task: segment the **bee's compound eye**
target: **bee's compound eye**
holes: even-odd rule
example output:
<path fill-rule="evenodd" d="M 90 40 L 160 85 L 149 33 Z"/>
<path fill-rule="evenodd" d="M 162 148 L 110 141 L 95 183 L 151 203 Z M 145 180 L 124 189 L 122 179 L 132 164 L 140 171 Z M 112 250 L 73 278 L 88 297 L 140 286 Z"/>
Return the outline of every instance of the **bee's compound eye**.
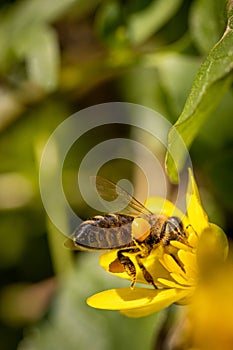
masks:
<path fill-rule="evenodd" d="M 176 231 L 181 231 L 183 230 L 183 226 L 181 221 L 178 217 L 174 216 L 173 216 L 169 218 L 167 222 L 168 224 L 168 228 L 170 228 L 173 232 L 174 228 Z"/>
<path fill-rule="evenodd" d="M 169 218 L 169 222 L 176 226 L 181 227 L 182 227 L 182 223 L 180 219 L 178 217 L 174 216 L 173 216 Z"/>
<path fill-rule="evenodd" d="M 179 218 L 174 216 L 175 217 L 170 217 L 167 222 L 167 227 L 168 233 L 170 233 L 174 232 L 180 237 L 186 237 L 186 234 L 181 221 Z"/>
<path fill-rule="evenodd" d="M 142 218 L 135 218 L 132 224 L 132 231 L 133 237 L 139 241 L 143 241 L 150 233 L 151 226 L 150 225 L 148 221 Z"/>

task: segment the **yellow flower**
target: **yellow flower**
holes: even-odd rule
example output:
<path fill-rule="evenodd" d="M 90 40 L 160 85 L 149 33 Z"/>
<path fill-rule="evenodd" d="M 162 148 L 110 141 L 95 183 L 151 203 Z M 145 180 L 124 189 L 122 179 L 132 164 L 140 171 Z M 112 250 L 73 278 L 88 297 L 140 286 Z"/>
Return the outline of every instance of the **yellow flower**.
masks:
<path fill-rule="evenodd" d="M 232 298 L 233 294 L 233 282 L 232 278 L 233 270 L 232 256 L 225 264 L 220 264 L 214 269 L 214 273 L 206 278 L 198 287 L 193 299 L 192 303 L 189 307 L 187 316 L 190 327 L 190 338 L 195 348 L 216 350 L 220 349 L 229 350 L 233 349 L 233 302 Z"/>
<path fill-rule="evenodd" d="M 192 298 L 198 282 L 200 273 L 197 261 L 199 258 L 199 249 L 200 251 L 200 258 L 202 262 L 201 266 L 209 265 L 205 263 L 204 254 L 205 239 L 202 237 L 207 236 L 211 243 L 209 249 L 213 252 L 212 256 L 216 256 L 222 259 L 226 257 L 228 249 L 228 244 L 224 232 L 216 225 L 209 223 L 207 215 L 202 206 L 197 186 L 192 173 L 190 169 L 189 174 L 189 180 L 186 198 L 187 210 L 187 216 L 181 212 L 170 202 L 161 198 L 155 197 L 151 197 L 146 201 L 145 206 L 154 213 L 161 213 L 167 216 L 178 216 L 181 220 L 186 232 L 187 238 L 187 242 L 171 241 L 168 246 L 160 246 L 152 250 L 149 256 L 142 260 L 143 264 L 152 277 L 158 289 L 146 288 L 123 288 L 106 290 L 92 296 L 87 299 L 87 304 L 95 308 L 113 310 L 117 310 L 130 317 L 140 317 L 149 315 L 162 309 L 167 307 L 173 303 L 185 304 L 189 303 Z M 121 264 L 117 263 L 117 250 L 113 250 L 104 254 L 100 258 L 100 265 L 107 271 L 123 278 L 130 279 L 127 273 L 122 269 Z M 128 253 L 137 270 L 137 282 L 147 284 L 138 265 L 134 254 Z"/>

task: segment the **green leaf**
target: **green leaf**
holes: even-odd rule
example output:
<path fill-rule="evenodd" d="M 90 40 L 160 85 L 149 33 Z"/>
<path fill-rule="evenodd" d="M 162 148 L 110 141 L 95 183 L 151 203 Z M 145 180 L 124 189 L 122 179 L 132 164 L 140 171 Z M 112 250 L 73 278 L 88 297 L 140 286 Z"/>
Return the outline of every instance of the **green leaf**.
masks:
<path fill-rule="evenodd" d="M 193 2 L 190 14 L 190 33 L 196 45 L 200 52 L 204 54 L 208 53 L 217 41 L 219 40 L 226 25 L 225 8 L 225 2 L 221 0 L 211 0 L 213 1 L 205 0 L 197 0 Z"/>
<path fill-rule="evenodd" d="M 182 0 L 175 0 L 171 1 L 167 0 L 151 0 L 148 6 L 144 6 L 142 10 L 135 10 L 135 6 L 137 9 L 137 3 L 131 4 L 126 2 L 124 6 L 118 1 L 113 1 L 103 2 L 103 4 L 98 11 L 96 18 L 96 27 L 98 32 L 102 39 L 109 45 L 124 45 L 129 43 L 137 45 L 145 41 L 157 31 L 175 14 L 182 2 Z"/>
<path fill-rule="evenodd" d="M 166 158 L 166 168 L 171 180 L 176 183 L 178 182 L 178 173 L 184 165 L 187 154 L 183 147 L 181 138 L 182 138 L 187 148 L 189 148 L 202 126 L 206 119 L 210 116 L 212 111 L 216 108 L 223 96 L 229 88 L 232 82 L 233 58 L 233 52 L 232 48 L 233 42 L 233 25 L 231 22 L 231 18 L 229 18 L 227 29 L 218 43 L 213 48 L 201 66 L 199 71 L 195 79 L 189 96 L 185 104 L 183 111 L 175 124 L 171 129 L 168 136 L 168 150 Z M 173 157 L 170 156 L 172 152 Z"/>
<path fill-rule="evenodd" d="M 95 20 L 96 31 L 101 38 L 107 45 L 112 46 L 118 46 L 125 45 L 126 40 L 123 17 L 123 9 L 119 2 L 115 1 L 111 1 L 107 2 L 103 2 L 103 3 L 98 10 Z"/>
<path fill-rule="evenodd" d="M 199 148 L 205 147 L 210 153 L 210 154 L 206 154 L 204 159 L 202 156 L 201 158 L 205 160 L 206 156 L 212 158 L 211 155 L 211 152 L 216 152 L 221 153 L 220 149 L 226 149 L 228 144 L 229 146 L 232 142 L 233 128 L 232 117 L 233 103 L 232 92 L 230 89 L 224 96 L 217 108 L 212 115 L 212 117 L 208 119 L 199 132 L 198 137 L 198 142 L 200 144 L 196 150 L 197 152 Z M 221 121 L 224 115 L 224 123 Z M 212 159 L 209 161 L 216 160 L 215 156 L 214 159 Z M 213 135 L 217 135 L 217 137 L 213 137 Z M 200 160 L 199 156 L 196 157 Z M 202 150 L 199 151 L 202 152 Z"/>
<path fill-rule="evenodd" d="M 131 43 L 138 44 L 142 42 L 148 38 L 162 27 L 175 13 L 181 4 L 183 0 L 172 0 L 174 1 L 166 0 L 154 0 L 144 9 L 129 16 L 128 21 L 128 33 Z"/>
<path fill-rule="evenodd" d="M 17 46 L 20 42 L 24 43 L 25 38 L 32 37 L 32 33 L 36 33 L 37 29 L 46 25 L 60 16 L 76 1 L 74 0 L 58 0 L 54 2 L 49 2 L 45 0 L 26 0 L 17 2 L 11 5 L 4 11 L 2 11 L 0 18 L 0 50 L 1 54 L 0 59 L 0 69 L 7 69 L 13 60 L 15 60 L 15 45 Z M 51 29 L 50 33 L 47 31 L 40 34 L 40 30 L 31 41 L 34 41 L 34 52 L 30 49 L 30 56 L 35 56 L 35 50 L 38 56 L 38 46 L 40 43 L 47 46 L 40 51 L 46 51 L 50 50 L 50 53 L 47 52 L 41 53 L 40 62 L 45 60 L 41 56 L 51 55 L 51 51 L 54 51 L 54 34 L 51 33 L 52 29 Z M 37 82 L 45 79 L 41 79 L 41 71 L 39 74 L 35 73 L 35 68 L 31 66 L 32 74 L 36 79 Z M 55 74 L 52 71 L 50 75 Z M 48 71 L 43 74 L 48 74 Z M 49 86 L 51 82 L 47 84 Z"/>
<path fill-rule="evenodd" d="M 164 92 L 166 96 L 166 104 L 169 111 L 169 118 L 174 121 L 179 113 L 181 113 L 184 104 L 189 92 L 192 85 L 193 80 L 195 76 L 199 66 L 199 60 L 195 57 L 168 51 L 156 55 L 155 59 L 155 63 L 158 71 L 160 83 Z"/>
<path fill-rule="evenodd" d="M 233 15 L 233 1 L 232 0 L 228 0 L 227 5 L 227 12 L 228 18 L 232 17 Z"/>
<path fill-rule="evenodd" d="M 39 26 L 32 28 L 24 37 L 19 39 L 15 44 L 15 49 L 19 57 L 26 60 L 26 68 L 28 72 L 28 77 L 30 81 L 34 82 L 48 91 L 52 90 L 56 87 L 58 78 L 60 56 L 56 32 L 51 28 L 44 24 Z"/>
<path fill-rule="evenodd" d="M 49 2 L 45 0 L 26 0 L 20 1 L 15 3 L 15 4 L 10 6 L 7 15 L 7 20 L 9 24 L 12 28 L 15 34 L 33 24 L 36 24 L 44 22 L 50 22 L 54 20 L 64 13 L 64 11 L 68 9 L 71 5 L 79 1 L 73 0 L 58 0 L 53 2 Z"/>

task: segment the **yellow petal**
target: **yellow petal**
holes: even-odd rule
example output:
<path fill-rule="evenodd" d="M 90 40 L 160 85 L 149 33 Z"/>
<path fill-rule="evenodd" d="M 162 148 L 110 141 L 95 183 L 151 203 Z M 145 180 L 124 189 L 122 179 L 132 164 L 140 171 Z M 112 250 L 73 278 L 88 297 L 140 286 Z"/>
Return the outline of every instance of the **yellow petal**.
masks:
<path fill-rule="evenodd" d="M 87 303 L 88 305 L 96 308 L 112 310 L 118 310 L 135 308 L 143 306 L 149 304 L 157 294 L 158 291 L 154 289 L 140 288 L 131 289 L 129 288 L 122 288 L 116 289 L 106 290 L 94 295 L 87 299 Z"/>
<path fill-rule="evenodd" d="M 198 235 L 201 235 L 204 229 L 208 228 L 209 224 L 208 219 L 208 217 L 202 206 L 198 189 L 191 169 L 189 169 L 189 178 L 187 194 L 186 199 L 187 212 L 191 225 Z"/>
<path fill-rule="evenodd" d="M 223 230 L 218 226 L 212 223 L 210 223 L 209 230 L 206 232 L 209 232 L 210 235 L 211 233 L 212 243 L 214 245 L 217 250 L 219 259 L 222 261 L 223 261 L 227 258 L 229 249 L 229 245 L 227 237 Z"/>
<path fill-rule="evenodd" d="M 154 280 L 155 284 L 160 285 L 157 282 L 157 278 L 160 277 L 164 278 L 169 279 L 169 274 L 167 270 L 161 263 L 159 259 L 164 253 L 163 247 L 159 247 L 153 250 L 148 257 L 141 260 L 148 271 L 152 276 Z M 129 275 L 125 272 L 121 272 L 117 272 L 117 268 L 115 271 L 110 267 L 114 266 L 111 264 L 116 260 L 117 256 L 117 250 L 113 250 L 108 252 L 101 255 L 99 259 L 100 265 L 107 271 L 111 273 L 116 276 L 126 279 L 130 280 Z M 147 283 L 144 278 L 142 272 L 139 267 L 136 260 L 135 255 L 129 253 L 125 253 L 126 256 L 129 256 L 133 263 L 135 264 L 137 272 L 137 276 L 136 281 L 142 283 Z"/>
<path fill-rule="evenodd" d="M 189 230 L 190 231 L 191 228 L 192 230 L 192 232 L 189 232 L 189 233 L 188 238 L 188 243 L 191 247 L 196 248 L 197 248 L 198 244 L 198 236 L 196 232 L 195 232 L 191 226 L 190 225 Z"/>
<path fill-rule="evenodd" d="M 161 262 L 169 272 L 174 272 L 178 274 L 184 273 L 183 272 L 181 268 L 177 263 L 172 256 L 168 254 L 164 254 L 162 259 L 160 260 Z"/>
<path fill-rule="evenodd" d="M 174 204 L 168 200 L 165 199 L 160 197 L 152 196 L 147 199 L 145 203 L 146 208 L 148 208 L 151 212 L 156 213 L 160 213 L 169 217 L 170 216 L 177 216 L 181 218 L 184 216 L 183 212 L 176 208 Z"/>
<path fill-rule="evenodd" d="M 170 241 L 170 245 L 171 245 L 176 248 L 180 250 L 180 249 L 188 251 L 191 251 L 192 248 L 185 244 L 178 241 Z"/>
<path fill-rule="evenodd" d="M 107 290 L 99 293 L 92 296 L 87 299 L 87 304 L 92 307 L 101 309 L 114 310 L 118 310 L 125 311 L 124 314 L 129 314 L 129 311 L 136 309 L 138 310 L 136 317 L 144 316 L 150 313 L 156 312 L 183 298 L 187 295 L 187 292 L 183 290 L 173 289 L 157 290 L 153 289 L 141 288 L 136 288 L 132 290 L 129 288 L 123 288 L 117 289 Z"/>
<path fill-rule="evenodd" d="M 162 279 L 164 278 L 159 278 L 158 281 L 165 286 L 171 288 L 184 289 L 184 290 L 188 289 L 187 290 L 191 288 L 188 286 L 180 285 L 180 284 L 170 280 Z"/>
<path fill-rule="evenodd" d="M 191 252 L 186 251 L 182 250 L 179 250 L 178 252 L 178 256 L 181 261 L 184 265 L 185 271 L 190 270 L 194 272 L 196 275 L 197 271 L 197 265 L 196 254 L 194 254 Z"/>
<path fill-rule="evenodd" d="M 193 301 L 193 296 L 194 298 L 196 288 L 194 287 L 190 287 L 187 292 L 187 294 L 184 298 L 180 299 L 175 303 L 179 305 L 184 305 L 191 304 Z"/>
<path fill-rule="evenodd" d="M 200 238 L 199 246 L 197 252 L 197 257 L 199 266 L 203 273 L 207 274 L 209 276 L 212 271 L 219 268 L 225 260 L 228 254 L 228 241 L 225 234 L 221 228 L 216 225 L 211 223 L 207 229 L 205 230 Z"/>
<path fill-rule="evenodd" d="M 175 273 L 171 273 L 171 277 L 179 284 L 183 286 L 194 286 L 196 284 L 196 280 L 195 280 L 192 278 L 187 279 L 185 275 L 179 275 Z"/>
<path fill-rule="evenodd" d="M 185 300 L 188 295 L 189 297 L 189 291 L 185 290 L 169 289 L 165 289 L 167 290 L 163 290 L 159 291 L 159 293 L 149 305 L 139 308 L 124 310 L 119 311 L 126 316 L 135 318 L 148 316 L 161 310 L 169 306 L 173 303 L 178 302 L 181 300 Z"/>

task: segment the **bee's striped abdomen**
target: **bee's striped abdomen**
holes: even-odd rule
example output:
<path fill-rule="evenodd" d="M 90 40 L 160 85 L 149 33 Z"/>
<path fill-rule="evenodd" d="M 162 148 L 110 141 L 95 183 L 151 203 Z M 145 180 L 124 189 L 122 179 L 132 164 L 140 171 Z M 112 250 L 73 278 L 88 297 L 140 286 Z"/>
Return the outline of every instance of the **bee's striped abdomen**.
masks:
<path fill-rule="evenodd" d="M 132 222 L 134 219 L 134 217 L 126 215 L 120 214 L 110 214 L 102 216 L 96 216 L 89 220 L 83 222 L 77 229 L 74 234 L 74 238 L 73 238 L 75 246 L 80 246 L 91 249 L 112 249 L 117 248 L 124 247 L 130 244 L 133 240 L 132 233 Z"/>

